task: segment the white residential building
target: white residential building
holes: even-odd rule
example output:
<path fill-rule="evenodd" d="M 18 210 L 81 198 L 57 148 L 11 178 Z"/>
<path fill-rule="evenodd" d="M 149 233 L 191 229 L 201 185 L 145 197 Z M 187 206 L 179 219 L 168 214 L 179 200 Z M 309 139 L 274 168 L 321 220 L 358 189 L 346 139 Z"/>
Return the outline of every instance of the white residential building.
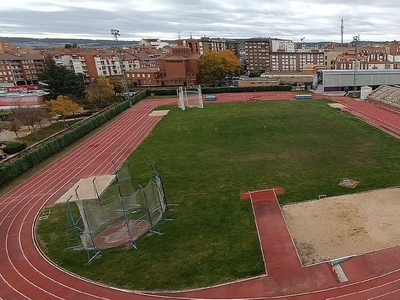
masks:
<path fill-rule="evenodd" d="M 295 52 L 295 44 L 293 41 L 289 40 L 275 39 L 271 39 L 270 42 L 271 48 L 271 52 L 276 52 L 280 51 L 289 52 Z"/>

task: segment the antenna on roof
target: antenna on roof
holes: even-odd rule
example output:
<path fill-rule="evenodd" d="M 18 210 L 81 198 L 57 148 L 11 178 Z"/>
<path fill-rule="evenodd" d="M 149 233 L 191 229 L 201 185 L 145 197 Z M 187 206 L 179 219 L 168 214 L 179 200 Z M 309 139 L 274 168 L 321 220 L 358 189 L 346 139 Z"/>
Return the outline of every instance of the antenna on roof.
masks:
<path fill-rule="evenodd" d="M 178 38 L 180 41 L 181 37 L 180 32 L 178 32 Z"/>
<path fill-rule="evenodd" d="M 344 27 L 344 22 L 342 17 L 341 22 L 341 45 L 343 48 L 343 41 Z"/>

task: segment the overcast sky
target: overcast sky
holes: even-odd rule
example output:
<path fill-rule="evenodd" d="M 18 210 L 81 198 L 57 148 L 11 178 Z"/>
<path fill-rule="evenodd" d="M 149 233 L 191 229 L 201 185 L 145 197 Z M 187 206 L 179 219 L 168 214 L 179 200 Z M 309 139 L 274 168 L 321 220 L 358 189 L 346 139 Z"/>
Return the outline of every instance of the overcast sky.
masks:
<path fill-rule="evenodd" d="M 190 37 L 190 32 L 195 39 L 202 36 L 233 38 L 269 37 L 290 39 L 297 43 L 303 36 L 305 42 L 328 41 L 340 41 L 341 19 L 344 18 L 344 42 L 350 42 L 356 34 L 360 34 L 360 40 L 391 41 L 400 39 L 399 24 L 399 16 L 400 0 L 304 0 L 300 1 L 288 0 L 175 0 L 1 0 L 0 11 L 0 37 L 69 38 L 113 39 L 109 30 L 113 28 L 120 30 L 120 40 L 139 40 L 143 38 L 159 38 L 163 40 L 173 40 L 178 38 L 178 33 L 183 38 Z"/>

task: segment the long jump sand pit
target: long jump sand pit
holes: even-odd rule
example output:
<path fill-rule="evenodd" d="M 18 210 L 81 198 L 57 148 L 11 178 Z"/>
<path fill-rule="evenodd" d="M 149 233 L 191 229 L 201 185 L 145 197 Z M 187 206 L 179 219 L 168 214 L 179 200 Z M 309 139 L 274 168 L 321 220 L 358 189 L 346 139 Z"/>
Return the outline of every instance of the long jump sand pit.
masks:
<path fill-rule="evenodd" d="M 400 188 L 390 188 L 356 194 L 331 197 L 283 206 L 282 210 L 303 265 L 308 265 L 331 259 L 360 254 L 395 246 L 400 244 L 400 227 L 398 223 L 400 214 Z"/>

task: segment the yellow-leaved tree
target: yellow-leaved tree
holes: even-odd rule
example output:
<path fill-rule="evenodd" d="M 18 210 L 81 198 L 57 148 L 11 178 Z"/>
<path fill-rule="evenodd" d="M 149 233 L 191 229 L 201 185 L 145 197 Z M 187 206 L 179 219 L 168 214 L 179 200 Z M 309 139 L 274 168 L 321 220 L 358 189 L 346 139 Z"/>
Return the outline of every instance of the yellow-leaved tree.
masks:
<path fill-rule="evenodd" d="M 100 76 L 93 81 L 91 83 L 86 90 L 86 93 L 88 101 L 92 103 L 100 103 L 103 101 L 108 102 L 113 100 L 115 95 L 114 87 L 112 83 L 111 83 L 109 79 L 103 76 Z"/>
<path fill-rule="evenodd" d="M 61 115 L 63 119 L 63 120 L 65 124 L 65 118 L 69 116 L 73 115 L 80 110 L 80 106 L 76 103 L 74 101 L 70 100 L 68 96 L 63 95 L 59 95 L 56 100 L 53 99 L 49 101 L 46 101 L 43 107 L 51 116 L 57 115 Z"/>
<path fill-rule="evenodd" d="M 215 86 L 226 78 L 239 75 L 242 69 L 242 64 L 240 60 L 232 51 L 228 50 L 225 50 L 217 52 L 209 52 L 204 54 L 200 57 L 198 61 L 199 75 L 202 83 L 209 86 Z"/>

